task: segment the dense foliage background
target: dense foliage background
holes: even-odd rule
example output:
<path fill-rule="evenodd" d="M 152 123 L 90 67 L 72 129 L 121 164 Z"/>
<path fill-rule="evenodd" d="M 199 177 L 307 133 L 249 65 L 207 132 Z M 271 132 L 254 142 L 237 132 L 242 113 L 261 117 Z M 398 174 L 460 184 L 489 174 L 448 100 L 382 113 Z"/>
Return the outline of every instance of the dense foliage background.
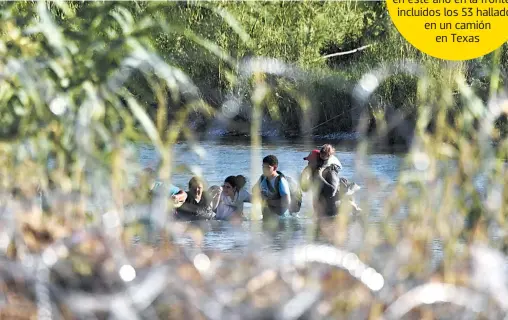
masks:
<path fill-rule="evenodd" d="M 358 118 L 352 97 L 353 86 L 366 73 L 379 68 L 398 65 L 376 91 L 370 102 L 371 131 L 376 125 L 376 119 L 391 120 L 393 110 L 402 110 L 406 116 L 410 127 L 414 127 L 418 105 L 418 76 L 402 72 L 404 62 L 410 61 L 425 67 L 431 83 L 429 90 L 436 96 L 444 85 L 454 93 L 458 90 L 452 79 L 463 76 L 476 94 L 485 100 L 488 96 L 490 79 L 488 75 L 493 66 L 493 54 L 473 60 L 461 62 L 447 62 L 425 55 L 404 40 L 392 24 L 384 2 L 239 2 L 182 2 L 166 4 L 156 11 L 152 11 L 153 5 L 143 2 L 121 3 L 132 20 L 123 21 L 95 16 L 98 7 L 116 7 L 115 3 L 70 2 L 68 16 L 54 4 L 49 9 L 58 16 L 63 36 L 72 37 L 80 33 L 81 27 L 96 30 L 82 36 L 89 42 L 99 40 L 110 49 L 101 54 L 95 49 L 90 53 L 100 70 L 114 69 L 118 63 L 117 56 L 125 53 L 124 44 L 120 40 L 113 41 L 111 31 L 135 38 L 143 37 L 142 43 L 152 47 L 164 62 L 181 69 L 198 87 L 205 101 L 217 110 L 225 101 L 227 96 L 238 83 L 238 73 L 243 58 L 262 56 L 275 58 L 295 65 L 309 72 L 307 79 L 311 86 L 314 134 L 323 134 L 355 131 Z M 292 97 L 286 94 L 289 84 L 283 82 L 279 87 L 277 96 L 273 101 L 286 116 L 281 120 L 282 130 L 286 136 L 302 135 L 299 107 Z M 130 81 L 129 87 L 154 119 L 157 97 L 146 80 L 137 73 Z M 12 9 L 17 21 L 30 18 L 35 14 L 33 5 L 29 2 L 14 5 Z M 504 74 L 508 57 L 506 43 L 500 50 L 500 66 Z M 393 130 L 389 133 L 391 143 L 406 143 L 405 138 Z M 138 30 L 125 30 L 125 23 L 135 23 Z M 506 133 L 506 119 L 499 119 L 499 128 Z M 237 120 L 248 120 L 249 113 L 238 114 Z M 243 130 L 236 127 L 230 127 L 231 133 Z M 169 118 L 174 115 L 169 107 Z M 460 110 L 460 101 L 454 105 Z M 335 55 L 351 51 L 347 54 Z"/>
<path fill-rule="evenodd" d="M 470 61 L 458 62 L 447 62 L 425 55 L 404 40 L 394 27 L 387 12 L 385 2 L 333 2 L 270 2 L 214 3 L 214 7 L 225 10 L 238 21 L 244 32 L 237 34 L 234 27 L 223 22 L 222 17 L 207 8 L 197 9 L 193 6 L 181 5 L 166 11 L 168 21 L 176 22 L 194 34 L 202 37 L 226 52 L 235 62 L 250 56 L 273 57 L 290 63 L 294 63 L 316 75 L 312 88 L 315 100 L 313 107 L 316 111 L 315 124 L 327 123 L 315 129 L 315 133 L 322 134 L 356 130 L 351 110 L 354 106 L 351 98 L 352 86 L 367 72 L 380 67 L 411 61 L 424 67 L 433 84 L 429 90 L 435 94 L 445 85 L 447 90 L 458 91 L 452 79 L 462 75 L 480 97 L 487 99 L 490 79 L 486 76 L 493 67 L 493 54 Z M 154 43 L 166 59 L 175 63 L 188 73 L 203 91 L 208 102 L 216 107 L 223 103 L 226 95 L 234 84 L 235 64 L 221 59 L 209 52 L 203 52 L 202 46 L 178 33 L 166 34 L 156 36 Z M 372 119 L 382 116 L 375 112 L 390 107 L 403 110 L 413 126 L 418 106 L 417 95 L 417 76 L 398 73 L 396 69 L 376 92 L 372 100 L 372 105 L 379 105 L 371 111 Z M 277 102 L 286 116 L 284 126 L 289 134 L 299 130 L 300 118 L 295 105 L 290 98 L 281 95 Z M 505 74 L 508 58 L 506 43 L 501 49 L 500 63 Z M 343 55 L 332 55 L 365 48 L 362 50 Z M 398 142 L 403 142 L 403 137 L 397 137 Z"/>

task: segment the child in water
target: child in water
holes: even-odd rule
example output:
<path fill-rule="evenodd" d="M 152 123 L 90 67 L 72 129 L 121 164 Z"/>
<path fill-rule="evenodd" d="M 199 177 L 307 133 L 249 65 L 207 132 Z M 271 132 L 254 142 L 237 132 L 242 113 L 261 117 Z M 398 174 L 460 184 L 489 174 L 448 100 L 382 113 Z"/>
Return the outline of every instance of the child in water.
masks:
<path fill-rule="evenodd" d="M 339 159 L 335 155 L 336 150 L 331 144 L 326 144 L 321 147 L 320 152 L 320 158 L 322 162 L 322 169 L 323 169 L 333 164 L 337 165 L 342 170 L 342 165 Z M 356 203 L 352 196 L 360 187 L 355 183 L 351 183 L 345 178 L 340 177 L 340 190 L 344 190 L 343 192 L 347 197 L 349 199 L 349 203 L 356 212 L 361 211 L 361 209 Z"/>
<path fill-rule="evenodd" d="M 321 167 L 324 169 L 325 168 L 333 164 L 335 164 L 340 168 L 338 169 L 342 169 L 342 165 L 340 161 L 335 155 L 336 150 L 335 149 L 331 144 L 326 144 L 321 147 L 320 152 L 320 158 L 323 162 Z"/>

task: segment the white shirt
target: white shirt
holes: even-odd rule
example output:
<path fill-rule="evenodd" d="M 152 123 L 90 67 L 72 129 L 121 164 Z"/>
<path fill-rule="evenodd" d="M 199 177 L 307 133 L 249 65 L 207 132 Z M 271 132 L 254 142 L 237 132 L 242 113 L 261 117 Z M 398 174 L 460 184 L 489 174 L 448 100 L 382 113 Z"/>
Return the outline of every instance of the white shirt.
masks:
<path fill-rule="evenodd" d="M 240 189 L 238 195 L 238 199 L 237 201 L 242 203 L 246 202 L 250 202 L 251 200 L 251 195 L 245 188 L 241 188 L 243 189 Z"/>
<path fill-rule="evenodd" d="M 238 193 L 235 194 L 235 199 L 232 199 L 223 192 L 222 194 L 221 192 L 219 203 L 216 210 L 216 214 L 215 218 L 218 220 L 227 220 L 231 218 L 234 212 L 239 212 L 238 209 L 242 209 L 243 212 L 243 202 L 241 208 L 238 207 Z"/>
<path fill-rule="evenodd" d="M 340 161 L 335 155 L 331 155 L 323 164 L 323 168 L 325 168 L 331 165 L 331 164 L 335 164 L 339 166 L 340 169 L 342 169 L 342 165 Z"/>

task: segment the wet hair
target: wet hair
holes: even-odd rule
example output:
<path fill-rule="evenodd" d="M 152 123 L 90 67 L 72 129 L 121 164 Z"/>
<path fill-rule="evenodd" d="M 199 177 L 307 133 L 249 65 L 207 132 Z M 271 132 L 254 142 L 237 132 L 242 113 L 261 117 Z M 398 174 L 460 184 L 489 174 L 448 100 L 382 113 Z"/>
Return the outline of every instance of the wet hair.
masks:
<path fill-rule="evenodd" d="M 335 153 L 335 148 L 330 144 L 325 144 L 321 147 L 320 152 L 320 154 L 323 155 L 325 155 L 329 157 Z"/>
<path fill-rule="evenodd" d="M 278 167 L 278 160 L 276 156 L 274 155 L 269 155 L 265 157 L 264 157 L 262 162 L 264 163 L 262 164 L 268 164 L 269 166 Z"/>
<path fill-rule="evenodd" d="M 236 176 L 228 176 L 224 181 L 224 183 L 227 183 L 231 185 L 232 187 L 237 189 L 238 191 L 238 187 L 237 180 Z"/>
<path fill-rule="evenodd" d="M 246 180 L 245 176 L 241 175 L 237 175 L 236 177 L 236 181 L 238 189 L 242 189 L 246 184 Z"/>
<path fill-rule="evenodd" d="M 199 185 L 200 183 L 203 187 L 204 189 L 205 185 L 204 180 L 199 177 L 195 176 L 194 176 L 189 180 L 188 187 L 190 191 L 193 187 Z"/>

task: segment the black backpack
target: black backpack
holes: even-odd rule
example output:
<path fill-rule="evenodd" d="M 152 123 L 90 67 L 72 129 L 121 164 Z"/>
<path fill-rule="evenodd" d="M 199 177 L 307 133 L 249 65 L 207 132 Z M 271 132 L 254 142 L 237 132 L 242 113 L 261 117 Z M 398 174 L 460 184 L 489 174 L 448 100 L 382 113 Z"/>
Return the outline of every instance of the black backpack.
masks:
<path fill-rule="evenodd" d="M 286 176 L 281 172 L 277 171 L 278 175 L 276 178 L 274 185 L 275 189 L 280 198 L 280 180 L 283 176 L 288 182 L 290 192 L 290 196 L 291 200 L 288 209 L 290 213 L 296 213 L 300 211 L 302 203 L 302 191 L 299 185 L 292 177 Z M 260 185 L 262 181 L 265 177 L 261 175 L 258 181 L 258 185 Z M 271 185 L 268 183 L 268 188 Z"/>

